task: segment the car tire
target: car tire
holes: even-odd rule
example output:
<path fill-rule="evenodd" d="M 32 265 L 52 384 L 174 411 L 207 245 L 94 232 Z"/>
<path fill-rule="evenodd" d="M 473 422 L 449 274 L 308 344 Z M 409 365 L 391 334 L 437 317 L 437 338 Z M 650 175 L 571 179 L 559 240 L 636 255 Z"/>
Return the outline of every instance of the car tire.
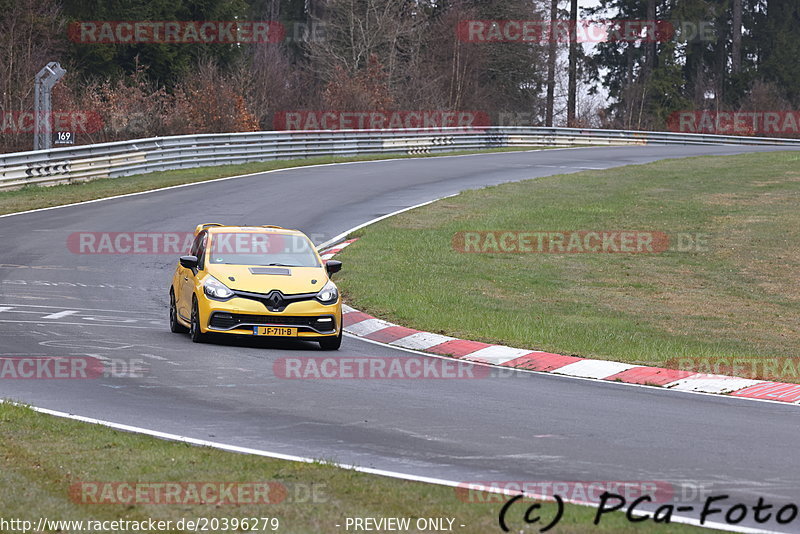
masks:
<path fill-rule="evenodd" d="M 189 332 L 192 341 L 196 343 L 203 343 L 207 339 L 207 335 L 202 333 L 200 329 L 200 321 L 198 305 L 196 298 L 193 298 L 190 327 Z"/>
<path fill-rule="evenodd" d="M 169 321 L 170 331 L 174 333 L 179 333 L 184 334 L 190 331 L 189 329 L 180 323 L 177 318 L 177 312 L 174 294 L 171 290 L 170 292 Z"/>
<path fill-rule="evenodd" d="M 340 348 L 342 340 L 342 332 L 340 329 L 339 335 L 335 337 L 331 337 L 323 338 L 319 339 L 319 345 L 322 350 L 330 351 L 337 350 Z"/>

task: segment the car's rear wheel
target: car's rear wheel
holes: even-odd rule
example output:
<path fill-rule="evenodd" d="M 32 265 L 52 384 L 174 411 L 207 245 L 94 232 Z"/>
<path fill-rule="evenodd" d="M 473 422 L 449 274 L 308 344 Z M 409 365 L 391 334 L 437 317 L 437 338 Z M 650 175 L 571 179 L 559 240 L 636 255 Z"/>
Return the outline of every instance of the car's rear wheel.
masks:
<path fill-rule="evenodd" d="M 337 350 L 340 348 L 342 340 L 342 332 L 341 329 L 337 337 L 328 337 L 319 339 L 319 343 L 322 350 Z"/>
<path fill-rule="evenodd" d="M 174 293 L 170 290 L 169 322 L 170 330 L 174 333 L 186 333 L 190 330 L 184 326 L 178 321 L 177 316 L 176 302 L 175 301 Z"/>
<path fill-rule="evenodd" d="M 195 296 L 193 299 L 191 315 L 190 328 L 189 332 L 192 342 L 199 343 L 205 342 L 207 335 L 202 333 L 200 326 L 200 319 L 197 301 Z"/>

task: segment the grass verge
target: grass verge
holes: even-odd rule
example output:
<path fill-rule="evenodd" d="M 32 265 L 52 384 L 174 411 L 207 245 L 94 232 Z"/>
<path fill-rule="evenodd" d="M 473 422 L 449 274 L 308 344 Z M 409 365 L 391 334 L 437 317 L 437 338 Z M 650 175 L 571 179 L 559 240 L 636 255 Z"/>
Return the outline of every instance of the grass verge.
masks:
<path fill-rule="evenodd" d="M 155 172 L 145 174 L 109 179 L 102 179 L 47 187 L 27 186 L 18 190 L 0 192 L 0 214 L 5 214 L 56 206 L 157 189 L 165 187 L 212 180 L 232 176 L 282 169 L 324 164 L 392 159 L 446 156 L 501 152 L 538 150 L 536 147 L 511 147 L 476 151 L 459 151 L 422 155 L 383 154 L 348 157 L 317 157 L 313 158 L 239 164 Z"/>
<path fill-rule="evenodd" d="M 3 495 L 3 519 L 19 518 L 36 522 L 40 516 L 53 520 L 142 521 L 172 521 L 173 528 L 165 532 L 181 532 L 175 526 L 180 519 L 215 518 L 278 518 L 280 533 L 342 533 L 347 517 L 424 517 L 455 518 L 455 532 L 482 534 L 499 531 L 497 516 L 502 502 L 484 503 L 466 502 L 451 488 L 369 475 L 325 465 L 291 462 L 186 445 L 40 414 L 24 407 L 0 403 L 0 491 Z M 133 502 L 107 504 L 82 504 L 80 495 L 105 495 L 82 483 L 127 482 L 154 483 L 172 482 L 241 483 L 272 482 L 272 504 L 198 504 L 193 501 L 182 504 L 144 504 Z M 699 528 L 677 525 L 631 524 L 619 513 L 604 515 L 599 526 L 592 526 L 595 509 L 567 504 L 562 521 L 552 532 L 563 533 L 619 533 L 650 531 L 667 533 L 700 532 Z M 542 517 L 553 518 L 555 505 L 543 504 Z M 118 493 L 111 495 L 121 495 L 123 501 L 131 498 L 131 493 Z M 258 532 L 273 530 L 259 522 Z M 64 527 L 61 532 L 78 532 L 75 528 Z"/>
<path fill-rule="evenodd" d="M 403 325 L 464 338 L 560 353 L 649 365 L 659 365 L 800 383 L 800 248 L 796 247 L 800 237 L 800 155 L 793 151 L 723 157 L 699 157 L 543 178 L 470 191 L 388 219 L 355 233 L 362 239 L 341 253 L 346 266 L 339 280 L 350 305 Z M 660 254 L 462 253 L 454 249 L 453 239 L 456 232 L 508 230 L 538 232 L 591 230 L 664 232 L 670 236 L 670 249 Z M 676 235 L 703 236 L 701 245 L 677 250 Z"/>

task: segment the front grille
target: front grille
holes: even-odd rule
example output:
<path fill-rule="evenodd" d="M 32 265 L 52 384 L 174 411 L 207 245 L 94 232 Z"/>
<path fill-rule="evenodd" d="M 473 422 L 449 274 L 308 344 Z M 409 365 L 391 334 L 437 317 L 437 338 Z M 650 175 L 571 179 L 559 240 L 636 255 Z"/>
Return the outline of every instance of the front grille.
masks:
<path fill-rule="evenodd" d="M 212 314 L 209 324 L 211 328 L 219 330 L 229 330 L 241 325 L 245 325 L 249 326 L 256 325 L 262 326 L 271 325 L 293 326 L 314 331 L 321 333 L 330 332 L 336 329 L 335 320 L 332 316 L 280 316 L 260 315 L 240 314 L 216 312 Z M 320 322 L 319 319 L 332 319 L 329 321 Z"/>
<path fill-rule="evenodd" d="M 236 297 L 254 300 L 263 304 L 270 312 L 283 312 L 291 303 L 313 300 L 317 297 L 317 293 L 292 294 L 287 295 L 277 290 L 273 290 L 266 294 L 247 292 L 236 290 L 232 290 Z"/>

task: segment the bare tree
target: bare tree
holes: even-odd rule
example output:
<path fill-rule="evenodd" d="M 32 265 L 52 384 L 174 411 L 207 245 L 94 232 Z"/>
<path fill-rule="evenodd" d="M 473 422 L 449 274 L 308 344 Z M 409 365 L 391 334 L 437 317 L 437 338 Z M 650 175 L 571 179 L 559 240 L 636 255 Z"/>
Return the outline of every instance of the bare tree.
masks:
<path fill-rule="evenodd" d="M 557 23 L 558 9 L 558 0 L 551 0 L 550 7 L 550 31 L 548 45 L 548 63 L 546 109 L 546 115 L 545 122 L 546 126 L 553 126 L 553 115 L 555 88 L 556 83 L 555 76 L 555 69 L 557 57 L 557 44 L 555 36 L 555 28 Z"/>
<path fill-rule="evenodd" d="M 19 0 L 5 4 L 9 8 L 0 17 L 0 113 L 31 111 L 33 107 L 34 78 L 37 72 L 50 61 L 59 60 L 59 54 L 63 48 L 64 22 L 58 3 L 54 0 Z M 2 145 L 7 148 L 19 145 L 25 141 L 18 135 L 2 135 Z"/>
<path fill-rule="evenodd" d="M 290 53 L 284 45 L 269 44 L 253 47 L 248 62 L 242 62 L 235 71 L 236 82 L 242 87 L 248 107 L 256 116 L 261 129 L 269 130 L 273 128 L 275 114 L 278 112 L 317 107 L 319 104 L 318 99 L 323 83 L 301 64 L 292 64 Z"/>
<path fill-rule="evenodd" d="M 339 67 L 352 75 L 367 66 L 370 59 L 373 55 L 377 56 L 392 82 L 402 75 L 400 67 L 400 53 L 414 33 L 415 26 L 408 1 L 398 0 L 388 2 L 379 0 L 331 0 L 324 9 L 325 16 L 326 40 L 310 42 L 311 60 L 314 68 L 325 81 L 331 81 Z"/>
<path fill-rule="evenodd" d="M 567 121 L 567 126 L 572 128 L 575 124 L 576 108 L 577 76 L 577 57 L 578 53 L 577 46 L 577 30 L 578 0 L 571 0 L 570 14 L 569 45 L 569 68 L 568 66 L 569 75 Z"/>

